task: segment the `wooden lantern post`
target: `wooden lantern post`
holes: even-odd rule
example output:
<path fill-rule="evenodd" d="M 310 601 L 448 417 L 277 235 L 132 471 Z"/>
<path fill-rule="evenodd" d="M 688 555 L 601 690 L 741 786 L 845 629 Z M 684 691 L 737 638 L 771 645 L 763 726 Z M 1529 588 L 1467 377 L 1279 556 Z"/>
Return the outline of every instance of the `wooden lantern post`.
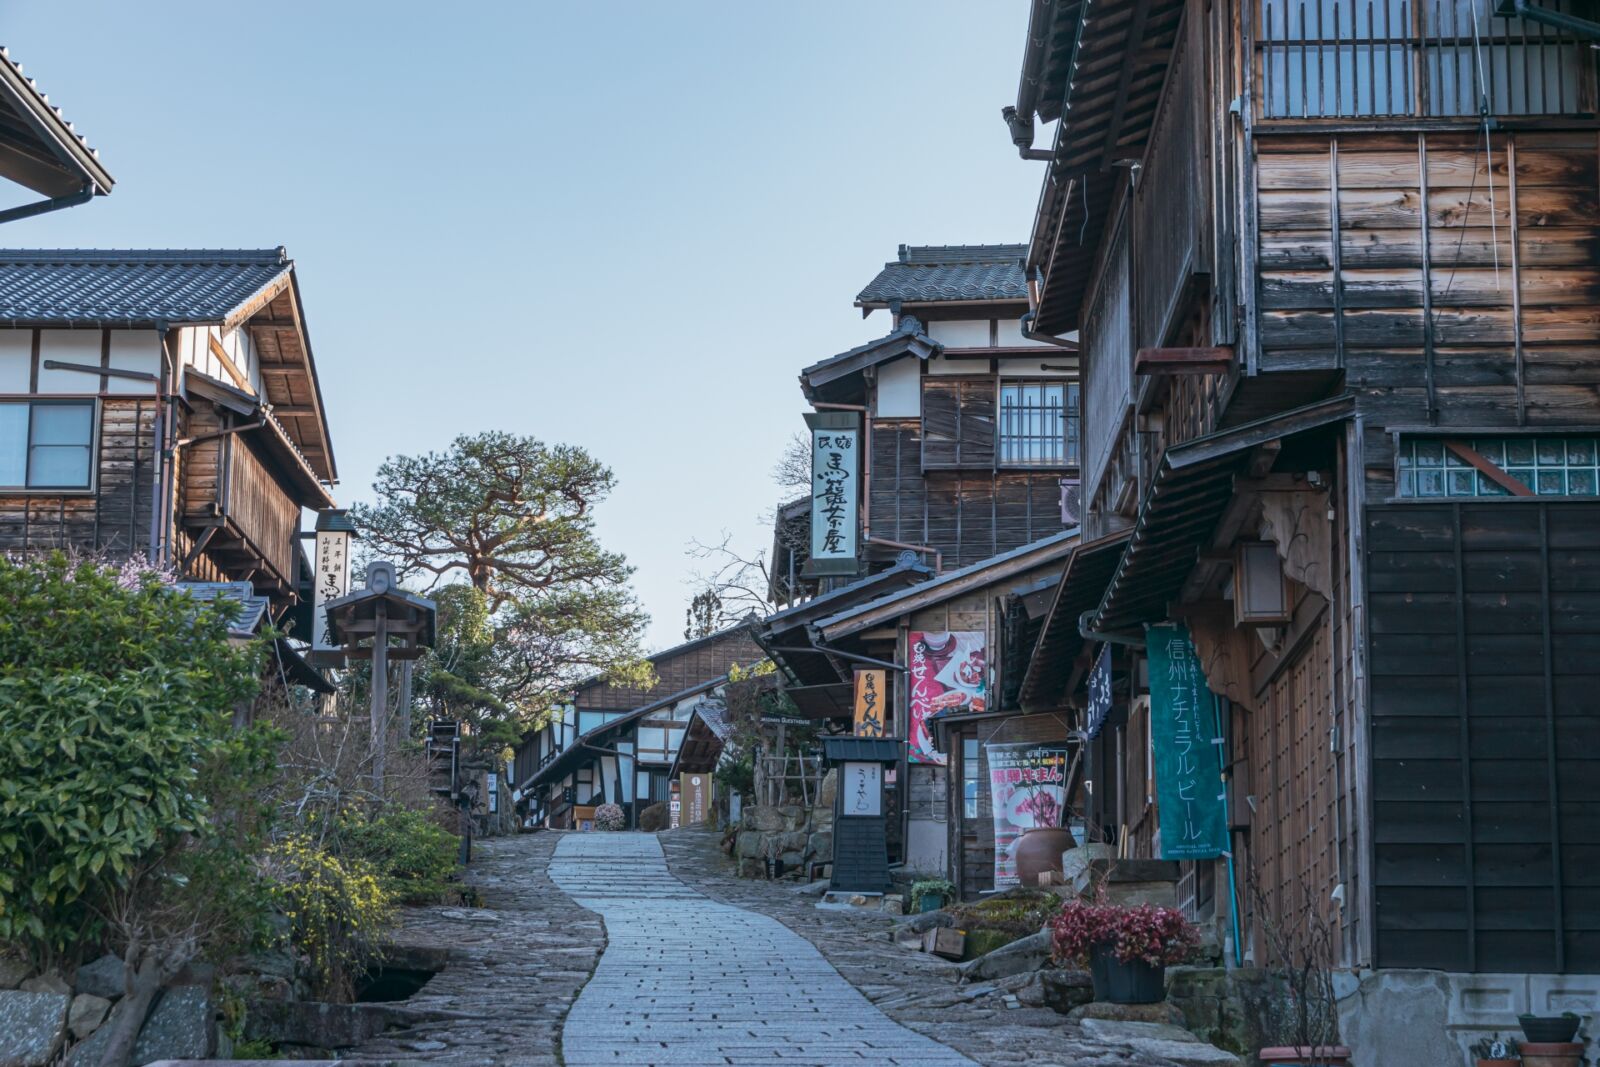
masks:
<path fill-rule="evenodd" d="M 325 603 L 329 637 L 344 660 L 371 660 L 371 733 L 369 745 L 374 792 L 381 797 L 384 791 L 385 759 L 389 730 L 388 699 L 388 671 L 390 659 L 401 663 L 403 701 L 410 702 L 410 665 L 434 642 L 436 606 L 433 601 L 399 589 L 393 563 L 381 561 L 367 565 L 366 587 Z M 409 705 L 401 710 L 409 724 Z"/>

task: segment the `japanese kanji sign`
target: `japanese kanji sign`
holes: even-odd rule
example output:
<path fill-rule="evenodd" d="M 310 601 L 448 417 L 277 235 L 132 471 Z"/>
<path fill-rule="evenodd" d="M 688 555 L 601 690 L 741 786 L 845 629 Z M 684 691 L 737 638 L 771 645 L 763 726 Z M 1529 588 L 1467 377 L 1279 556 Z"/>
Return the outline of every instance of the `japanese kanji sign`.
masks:
<path fill-rule="evenodd" d="M 1177 624 L 1151 627 L 1147 632 L 1149 667 L 1151 736 L 1155 767 L 1162 859 L 1187 860 L 1214 858 L 1227 851 L 1228 839 L 1225 812 L 1225 788 L 1221 775 L 1222 741 L 1219 737 L 1216 698 L 1208 688 L 1187 627 Z"/>
<path fill-rule="evenodd" d="M 909 719 L 907 733 L 907 760 L 912 763 L 944 764 L 947 757 L 934 748 L 929 718 L 940 713 L 981 713 L 987 709 L 987 678 L 984 631 L 927 632 L 911 631 L 908 636 Z"/>
<path fill-rule="evenodd" d="M 1089 676 L 1085 734 L 1091 740 L 1095 739 L 1104 725 L 1113 705 L 1112 682 L 1111 644 L 1103 645 Z"/>
<path fill-rule="evenodd" d="M 860 437 L 859 418 L 854 413 L 824 412 L 807 415 L 811 432 L 812 476 L 811 536 L 810 557 L 805 566 L 807 574 L 854 574 L 858 566 L 858 505 L 860 466 Z"/>
<path fill-rule="evenodd" d="M 984 754 L 988 765 L 994 835 L 994 885 L 997 890 L 1020 885 L 1015 856 L 1016 844 L 1025 830 L 1038 827 L 1058 827 L 1064 825 L 1067 801 L 1066 792 L 1069 748 L 1065 742 L 1023 742 L 984 745 Z"/>
<path fill-rule="evenodd" d="M 328 601 L 340 598 L 349 592 L 351 570 L 350 547 L 351 533 L 341 530 L 318 530 L 315 535 L 315 572 L 312 651 L 316 653 L 331 653 L 337 650 L 330 637 L 325 605 Z"/>
<path fill-rule="evenodd" d="M 880 738 L 885 736 L 885 711 L 887 671 L 878 669 L 862 669 L 854 672 L 854 735 L 859 737 Z"/>

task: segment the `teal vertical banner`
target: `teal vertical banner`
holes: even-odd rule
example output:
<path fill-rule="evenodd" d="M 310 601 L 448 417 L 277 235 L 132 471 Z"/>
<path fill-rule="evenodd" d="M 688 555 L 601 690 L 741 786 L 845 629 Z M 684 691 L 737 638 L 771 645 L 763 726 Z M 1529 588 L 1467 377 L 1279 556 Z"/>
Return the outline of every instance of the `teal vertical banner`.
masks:
<path fill-rule="evenodd" d="M 1162 859 L 1187 860 L 1215 858 L 1227 851 L 1228 842 L 1224 784 L 1221 777 L 1222 743 L 1217 735 L 1217 697 L 1208 689 L 1188 629 L 1180 624 L 1153 626 L 1147 632 L 1151 708 L 1150 719 L 1157 792 Z"/>

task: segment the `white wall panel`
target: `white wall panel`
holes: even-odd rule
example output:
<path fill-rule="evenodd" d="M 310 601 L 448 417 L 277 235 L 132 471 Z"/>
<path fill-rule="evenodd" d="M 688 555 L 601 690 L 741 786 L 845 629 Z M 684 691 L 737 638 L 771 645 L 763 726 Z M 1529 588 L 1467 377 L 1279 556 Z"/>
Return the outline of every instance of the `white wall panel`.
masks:
<path fill-rule="evenodd" d="M 99 376 L 73 371 L 45 369 L 42 364 L 46 360 L 56 360 L 83 365 L 99 366 L 101 353 L 101 330 L 41 330 L 40 363 L 37 390 L 41 393 L 99 393 Z"/>
<path fill-rule="evenodd" d="M 161 367 L 160 334 L 154 330 L 112 330 L 110 337 L 110 365 L 115 368 L 159 375 Z M 112 377 L 107 379 L 109 393 L 149 395 L 154 393 L 156 384 Z"/>
<path fill-rule="evenodd" d="M 892 418 L 913 418 L 920 417 L 921 388 L 920 384 L 922 361 L 914 357 L 905 356 L 878 367 L 876 413 L 879 417 Z"/>
<path fill-rule="evenodd" d="M 962 320 L 940 321 L 929 323 L 926 331 L 930 337 L 948 347 L 965 348 L 989 347 L 991 344 L 990 319 Z"/>
<path fill-rule="evenodd" d="M 32 348 L 32 330 L 13 330 L 0 330 L 0 393 L 27 393 L 30 387 Z"/>

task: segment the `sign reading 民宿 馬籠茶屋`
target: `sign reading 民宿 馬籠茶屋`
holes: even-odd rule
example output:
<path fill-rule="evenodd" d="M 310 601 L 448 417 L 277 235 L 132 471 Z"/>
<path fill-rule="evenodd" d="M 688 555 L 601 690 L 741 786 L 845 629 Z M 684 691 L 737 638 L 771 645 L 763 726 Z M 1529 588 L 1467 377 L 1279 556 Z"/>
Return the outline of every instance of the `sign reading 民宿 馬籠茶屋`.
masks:
<path fill-rule="evenodd" d="M 1162 858 L 1168 860 L 1212 859 L 1224 854 L 1228 844 L 1225 789 L 1221 774 L 1222 740 L 1219 735 L 1216 697 L 1207 686 L 1189 631 L 1180 624 L 1150 626 L 1146 636 L 1149 674 L 1151 739 L 1154 756 Z"/>
<path fill-rule="evenodd" d="M 811 533 L 810 556 L 801 570 L 808 576 L 835 575 L 855 575 L 859 569 L 858 514 L 860 464 L 860 421 L 854 412 L 831 412 L 809 413 L 805 416 L 811 435 L 812 480 L 811 495 Z"/>

